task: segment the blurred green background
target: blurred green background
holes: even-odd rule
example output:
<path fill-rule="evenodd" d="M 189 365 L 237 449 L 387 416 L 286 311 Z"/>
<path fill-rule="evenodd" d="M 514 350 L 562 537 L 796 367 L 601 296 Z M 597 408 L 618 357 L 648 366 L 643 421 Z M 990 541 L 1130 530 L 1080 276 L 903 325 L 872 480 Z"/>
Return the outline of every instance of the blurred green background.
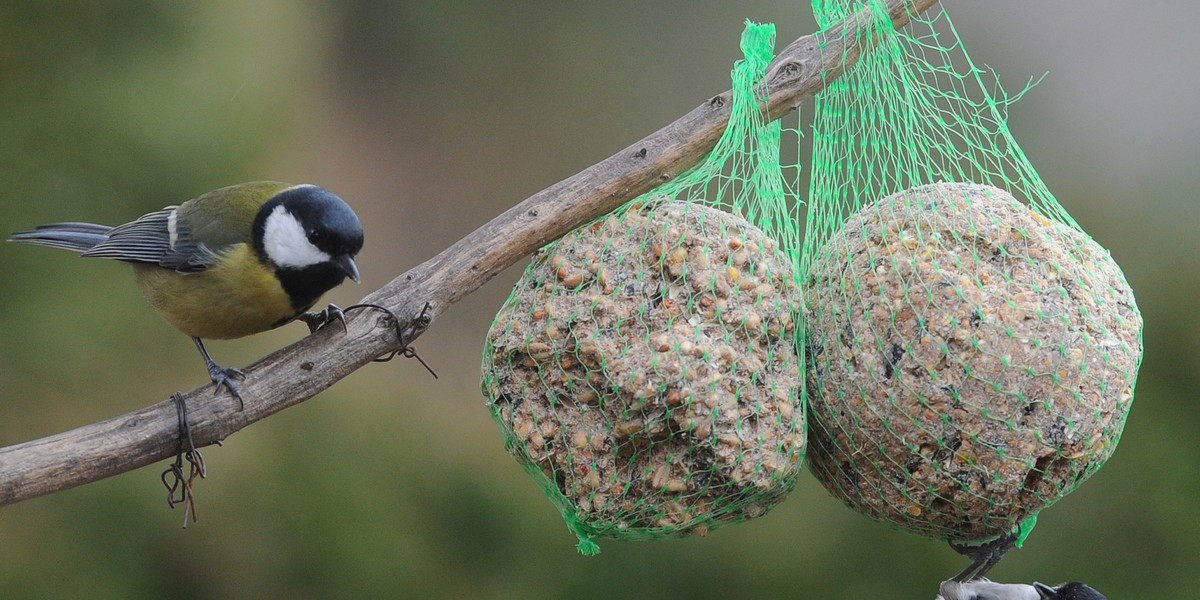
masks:
<path fill-rule="evenodd" d="M 367 245 L 359 261 L 365 284 L 339 288 L 326 299 L 348 305 L 527 196 L 608 156 L 726 89 L 744 18 L 777 23 L 780 45 L 815 29 L 808 3 L 761 0 L 569 3 L 432 1 L 218 2 L 97 1 L 0 3 L 0 233 L 65 219 L 115 224 L 228 183 L 267 178 L 323 184 L 353 204 L 367 226 Z M 316 398 L 204 450 L 210 477 L 197 484 L 199 523 L 181 531 L 182 512 L 167 509 L 159 475 L 165 463 L 73 490 L 0 508 L 0 598 L 176 598 L 932 598 L 939 582 L 966 564 L 945 545 L 892 530 L 843 508 L 806 474 L 789 500 L 765 517 L 694 539 L 636 543 L 602 542 L 602 555 L 583 558 L 555 510 L 504 449 L 478 390 L 479 354 L 486 328 L 521 270 L 518 265 L 454 307 L 416 344 L 442 377 L 435 382 L 413 360 L 368 366 Z M 944 1 L 976 62 L 994 67 L 1011 87 L 1049 70 L 1051 75 L 1012 109 L 1010 127 L 1061 203 L 1122 265 L 1145 317 L 1146 352 L 1133 411 L 1117 454 L 1086 485 L 1044 513 L 1025 549 L 1011 553 L 992 576 L 1005 581 L 1082 579 L 1115 598 L 1193 598 L 1200 557 L 1199 405 L 1191 400 L 1200 370 L 1200 317 L 1193 308 L 1200 285 L 1200 205 L 1195 198 L 1200 135 L 1195 99 L 1200 89 L 1200 5 L 1189 0 L 1011 0 L 994 3 Z M 192 343 L 156 317 L 139 296 L 126 267 L 41 248 L 0 244 L 0 447 L 132 411 L 206 382 Z M 222 364 L 243 365 L 304 335 L 302 324 L 209 348 Z"/>

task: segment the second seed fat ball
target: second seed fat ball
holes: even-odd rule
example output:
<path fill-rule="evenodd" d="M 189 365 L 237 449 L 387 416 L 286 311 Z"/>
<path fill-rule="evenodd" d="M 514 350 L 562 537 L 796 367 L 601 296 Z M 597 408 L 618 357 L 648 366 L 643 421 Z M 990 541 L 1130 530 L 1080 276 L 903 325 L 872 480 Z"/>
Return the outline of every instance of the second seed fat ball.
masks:
<path fill-rule="evenodd" d="M 902 191 L 857 211 L 827 242 L 809 268 L 806 288 L 811 470 L 834 495 L 862 513 L 931 538 L 976 542 L 1002 535 L 1076 487 L 1102 465 L 1116 447 L 1131 403 L 1141 352 L 1141 318 L 1125 278 L 1107 252 L 1080 231 L 1041 216 L 1000 189 L 978 185 L 943 182 Z"/>

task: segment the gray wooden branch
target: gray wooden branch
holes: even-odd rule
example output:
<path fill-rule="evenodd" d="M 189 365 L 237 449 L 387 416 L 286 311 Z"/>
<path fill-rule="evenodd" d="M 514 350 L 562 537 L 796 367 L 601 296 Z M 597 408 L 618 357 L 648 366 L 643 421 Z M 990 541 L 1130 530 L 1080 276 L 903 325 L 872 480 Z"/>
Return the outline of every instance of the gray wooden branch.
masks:
<path fill-rule="evenodd" d="M 395 279 L 362 300 L 385 307 L 399 318 L 405 341 L 411 342 L 451 305 L 484 284 L 502 270 L 578 226 L 607 213 L 698 163 L 714 147 L 730 115 L 730 91 L 708 100 L 678 120 L 599 163 L 526 199 L 422 264 Z M 349 311 L 347 327 L 329 326 L 248 366 L 240 386 L 246 404 L 243 411 L 228 393 L 215 394 L 210 384 L 184 394 L 193 442 L 197 448 L 216 443 L 250 424 L 310 398 L 366 364 L 401 347 L 396 325 L 385 312 L 374 310 Z M 176 406 L 170 399 L 140 410 L 44 438 L 0 448 L 0 505 L 13 503 L 120 474 L 173 456 L 180 448 Z M 793 110 L 857 60 L 862 49 L 857 34 L 871 19 L 865 9 L 825 34 L 804 36 L 784 48 L 768 68 L 769 114 L 774 120 Z M 910 15 L 928 10 L 938 0 L 886 0 L 889 14 L 897 29 L 908 23 Z"/>

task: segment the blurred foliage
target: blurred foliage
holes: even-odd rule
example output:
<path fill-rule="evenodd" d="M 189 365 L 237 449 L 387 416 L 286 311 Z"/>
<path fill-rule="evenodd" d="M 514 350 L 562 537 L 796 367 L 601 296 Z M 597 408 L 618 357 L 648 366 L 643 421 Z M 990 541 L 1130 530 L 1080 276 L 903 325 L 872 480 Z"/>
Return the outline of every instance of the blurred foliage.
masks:
<path fill-rule="evenodd" d="M 782 42 L 814 30 L 808 3 L 760 0 L 641 3 L 285 2 L 278 0 L 202 3 L 86 0 L 0 3 L 0 232 L 63 219 L 116 223 L 226 184 L 259 178 L 317 182 L 346 196 L 367 223 L 363 287 L 341 287 L 327 299 L 346 304 L 436 252 L 520 199 L 621 149 L 726 88 L 744 18 L 777 22 Z M 942 545 L 889 529 L 844 509 L 806 475 L 791 498 L 767 516 L 696 539 L 643 543 L 606 543 L 600 557 L 581 558 L 555 510 L 504 449 L 477 388 L 483 334 L 523 264 L 459 303 L 416 344 L 443 377 L 435 382 L 411 361 L 368 366 L 319 397 L 205 449 L 210 478 L 197 482 L 199 522 L 181 531 L 182 512 L 167 510 L 157 466 L 0 510 L 0 594 L 7 598 L 323 598 L 327 597 L 594 598 L 928 598 L 964 561 Z M 1056 196 L 1093 237 L 1110 248 L 1136 291 L 1146 322 L 1146 355 L 1130 420 L 1118 452 L 1088 484 L 1044 513 L 1025 549 L 1013 552 L 993 574 L 1004 581 L 1081 579 L 1116 597 L 1191 598 L 1200 547 L 1197 403 L 1188 400 L 1200 373 L 1200 315 L 1191 309 L 1200 281 L 1193 157 L 1200 153 L 1200 121 L 1188 100 L 1200 89 L 1200 49 L 1187 26 L 1200 18 L 1200 7 L 1184 0 L 1161 0 L 1148 12 L 1115 0 L 1015 1 L 1005 5 L 946 1 L 972 54 L 1015 82 L 1050 68 L 1051 75 L 1012 110 L 1012 129 Z M 206 380 L 192 343 L 157 319 L 140 298 L 125 267 L 40 248 L 0 244 L 0 445 L 18 443 L 139 408 Z M 303 335 L 295 325 L 250 339 L 210 345 L 219 362 L 242 365 Z"/>

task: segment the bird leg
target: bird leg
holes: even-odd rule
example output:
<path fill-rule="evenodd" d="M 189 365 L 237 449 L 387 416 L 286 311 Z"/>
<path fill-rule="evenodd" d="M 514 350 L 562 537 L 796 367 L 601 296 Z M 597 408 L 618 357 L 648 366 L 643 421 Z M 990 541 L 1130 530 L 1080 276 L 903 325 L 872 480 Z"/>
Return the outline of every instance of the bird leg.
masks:
<path fill-rule="evenodd" d="M 971 545 L 948 542 L 954 551 L 971 559 L 971 564 L 951 580 L 957 582 L 969 582 L 983 578 L 1004 556 L 1007 552 L 1013 548 L 1021 533 L 1019 528 L 994 540 L 978 545 Z"/>
<path fill-rule="evenodd" d="M 233 378 L 241 379 L 245 376 L 241 370 L 231 367 L 227 368 L 219 366 L 210 356 L 199 337 L 192 337 L 204 360 L 211 380 L 215 385 L 215 389 L 218 393 L 221 386 L 225 386 L 229 391 L 239 402 L 240 410 L 244 410 L 244 402 L 237 385 L 233 382 Z"/>

